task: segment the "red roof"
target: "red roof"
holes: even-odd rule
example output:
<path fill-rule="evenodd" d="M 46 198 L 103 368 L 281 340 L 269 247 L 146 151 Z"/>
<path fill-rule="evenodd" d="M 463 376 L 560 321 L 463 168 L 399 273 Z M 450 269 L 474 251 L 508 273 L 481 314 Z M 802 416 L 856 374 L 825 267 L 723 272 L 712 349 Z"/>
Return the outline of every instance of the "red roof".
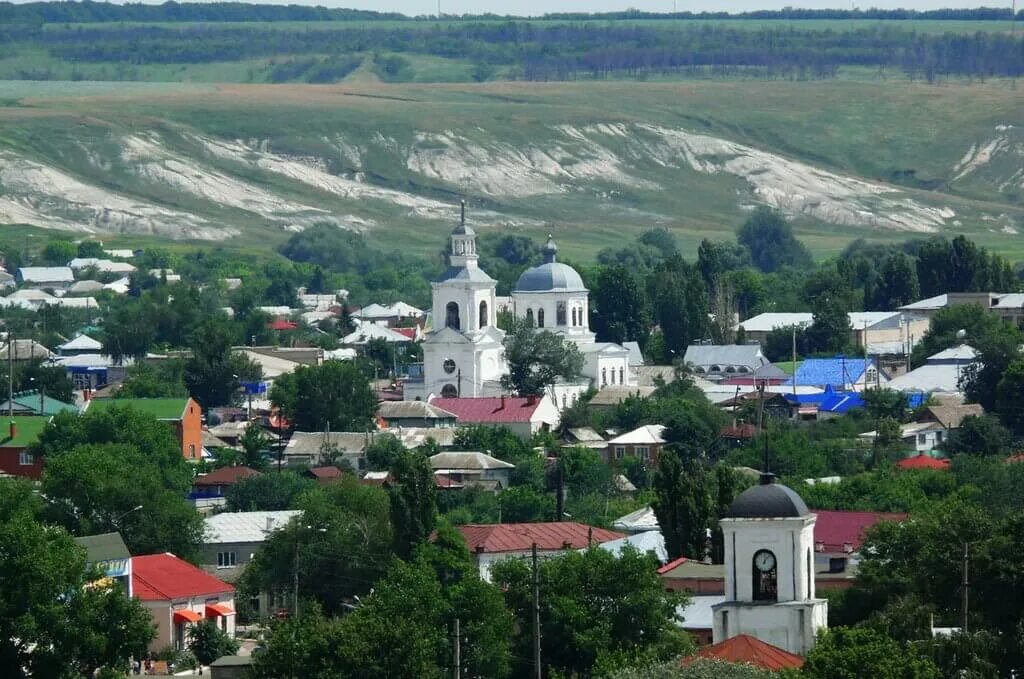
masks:
<path fill-rule="evenodd" d="M 741 634 L 700 650 L 696 655 L 683 659 L 682 664 L 687 666 L 696 658 L 711 658 L 736 663 L 745 663 L 773 671 L 785 669 L 799 669 L 803 664 L 803 658 L 751 636 Z"/>
<path fill-rule="evenodd" d="M 445 474 L 440 474 L 434 473 L 434 479 L 435 487 L 442 489 L 458 489 L 465 488 L 463 484 L 453 481 L 449 475 Z"/>
<path fill-rule="evenodd" d="M 194 597 L 234 592 L 234 587 L 169 553 L 132 557 L 132 589 L 135 597 L 144 601 L 166 601 Z"/>
<path fill-rule="evenodd" d="M 529 423 L 543 398 L 537 397 L 508 397 L 452 398 L 433 398 L 430 404 L 453 413 L 464 423 Z"/>
<path fill-rule="evenodd" d="M 417 337 L 418 328 L 414 327 L 397 327 L 389 329 L 406 337 L 411 340 L 415 341 Z"/>
<path fill-rule="evenodd" d="M 725 438 L 736 439 L 751 439 L 755 437 L 757 433 L 757 426 L 750 423 L 744 423 L 734 426 L 727 426 L 722 428 L 721 432 L 721 436 Z"/>
<path fill-rule="evenodd" d="M 662 575 L 671 571 L 677 567 L 687 562 L 693 560 L 687 557 L 680 557 L 667 563 L 657 569 L 657 574 Z"/>
<path fill-rule="evenodd" d="M 340 478 L 342 476 L 342 472 L 338 467 L 331 465 L 326 466 L 316 467 L 307 470 L 307 473 L 317 479 L 322 480 L 328 480 Z"/>
<path fill-rule="evenodd" d="M 465 539 L 470 551 L 488 553 L 530 550 L 535 542 L 539 550 L 583 549 L 593 544 L 598 544 L 625 537 L 625 534 L 574 522 L 549 522 L 543 523 L 493 524 L 468 524 L 458 527 Z"/>
<path fill-rule="evenodd" d="M 937 469 L 942 470 L 947 469 L 950 465 L 950 460 L 946 459 L 936 459 L 926 455 L 922 454 L 917 456 L 903 459 L 896 463 L 896 467 L 900 469 Z"/>
<path fill-rule="evenodd" d="M 903 513 L 889 513 L 850 511 L 812 510 L 817 517 L 814 529 L 814 539 L 817 550 L 823 545 L 824 551 L 829 552 L 847 551 L 846 545 L 850 546 L 849 551 L 857 551 L 861 548 L 866 531 L 880 521 L 904 521 L 908 516 Z"/>
<path fill-rule="evenodd" d="M 260 475 L 260 472 L 244 466 L 232 466 L 217 469 L 203 476 L 197 477 L 194 482 L 194 486 L 228 486 L 245 479 Z"/>
<path fill-rule="evenodd" d="M 270 329 L 278 331 L 289 330 L 297 329 L 297 324 L 293 322 L 283 319 L 278 319 L 271 322 L 268 326 Z"/>

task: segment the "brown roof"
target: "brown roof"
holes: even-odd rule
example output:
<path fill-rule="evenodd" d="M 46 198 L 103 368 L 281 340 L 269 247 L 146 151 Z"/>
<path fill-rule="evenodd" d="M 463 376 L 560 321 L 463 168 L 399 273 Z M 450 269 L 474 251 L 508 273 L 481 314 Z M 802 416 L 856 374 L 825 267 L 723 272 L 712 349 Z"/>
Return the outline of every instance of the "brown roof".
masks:
<path fill-rule="evenodd" d="M 948 404 L 942 405 L 928 406 L 925 411 L 919 419 L 927 421 L 934 420 L 948 429 L 960 428 L 963 419 L 968 416 L 980 416 L 984 414 L 982 406 L 978 404 L 962 404 L 958 405 Z"/>
<path fill-rule="evenodd" d="M 799 669 L 803 664 L 803 658 L 760 640 L 752 636 L 741 634 L 702 649 L 695 655 L 684 659 L 682 663 L 687 666 L 695 658 L 712 658 L 735 663 L 746 663 L 758 667 L 774 671 L 785 669 Z"/>
<path fill-rule="evenodd" d="M 241 480 L 260 475 L 260 472 L 244 466 L 232 466 L 219 468 L 203 476 L 197 477 L 194 482 L 194 486 L 224 486 L 231 485 Z"/>
<path fill-rule="evenodd" d="M 316 480 L 321 485 L 332 483 L 340 479 L 343 475 L 342 470 L 335 466 L 331 465 L 316 467 L 308 469 L 305 473 Z"/>
<path fill-rule="evenodd" d="M 540 550 L 583 549 L 593 544 L 598 544 L 625 537 L 625 534 L 576 522 L 548 522 L 543 523 L 491 524 L 487 525 L 475 524 L 468 524 L 458 527 L 471 551 L 488 553 L 530 550 L 535 543 Z"/>

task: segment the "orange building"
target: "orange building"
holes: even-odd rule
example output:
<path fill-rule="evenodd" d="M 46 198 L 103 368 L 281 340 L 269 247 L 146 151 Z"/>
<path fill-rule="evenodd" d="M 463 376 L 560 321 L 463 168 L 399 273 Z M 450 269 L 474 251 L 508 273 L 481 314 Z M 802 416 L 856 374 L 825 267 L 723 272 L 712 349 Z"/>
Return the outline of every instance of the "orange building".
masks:
<path fill-rule="evenodd" d="M 170 425 L 181 447 L 183 458 L 196 463 L 201 459 L 202 443 L 202 409 L 192 398 L 138 398 L 136 399 L 94 399 L 88 402 L 88 409 L 115 407 L 130 407 L 153 416 L 157 419 Z"/>

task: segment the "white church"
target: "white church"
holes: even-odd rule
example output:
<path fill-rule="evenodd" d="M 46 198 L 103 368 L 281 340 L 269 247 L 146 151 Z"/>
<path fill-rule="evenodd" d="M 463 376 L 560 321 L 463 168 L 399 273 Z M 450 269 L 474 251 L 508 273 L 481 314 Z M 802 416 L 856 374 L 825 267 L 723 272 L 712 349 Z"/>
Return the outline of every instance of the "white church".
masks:
<path fill-rule="evenodd" d="M 499 380 L 508 372 L 503 345 L 505 334 L 496 324 L 496 282 L 479 267 L 475 231 L 466 224 L 464 204 L 460 223 L 450 236 L 449 268 L 432 286 L 432 329 L 422 344 L 424 357 L 422 380 L 409 380 L 405 385 L 405 400 L 428 400 L 432 397 L 474 397 L 497 396 L 505 393 Z M 544 262 L 521 274 L 511 295 L 513 313 L 518 318 L 528 320 L 536 329 L 551 331 L 576 344 L 585 361 L 580 380 L 555 385 L 550 395 L 558 407 L 570 406 L 590 387 L 635 386 L 635 379 L 630 371 L 628 350 L 618 344 L 597 342 L 588 321 L 589 296 L 578 271 L 557 260 L 557 246 L 550 236 L 543 249 Z"/>
<path fill-rule="evenodd" d="M 717 644 L 738 635 L 748 635 L 794 654 L 805 655 L 814 645 L 818 631 L 827 626 L 827 600 L 815 597 L 814 534 L 815 517 L 795 491 L 776 482 L 773 474 L 763 473 L 760 483 L 737 496 L 720 522 L 724 537 L 725 600 L 713 607 L 713 642 Z"/>

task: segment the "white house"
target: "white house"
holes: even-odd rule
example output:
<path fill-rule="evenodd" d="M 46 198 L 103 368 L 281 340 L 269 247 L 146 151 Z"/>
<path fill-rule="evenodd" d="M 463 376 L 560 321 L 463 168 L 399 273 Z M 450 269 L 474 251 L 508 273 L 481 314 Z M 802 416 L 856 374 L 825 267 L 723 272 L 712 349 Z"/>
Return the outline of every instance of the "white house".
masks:
<path fill-rule="evenodd" d="M 914 450 L 916 454 L 929 453 L 948 439 L 948 429 L 937 422 L 912 422 L 900 425 L 900 438 L 903 443 Z M 873 442 L 877 437 L 877 431 L 873 430 L 859 435 L 860 439 Z"/>
<path fill-rule="evenodd" d="M 481 452 L 441 452 L 430 457 L 430 462 L 435 474 L 465 486 L 478 486 L 496 489 L 508 488 L 511 472 L 516 466 Z"/>
<path fill-rule="evenodd" d="M 68 263 L 68 267 L 74 271 L 78 271 L 87 268 L 95 268 L 99 271 L 104 273 L 127 274 L 134 272 L 136 267 L 128 263 L 96 258 L 74 258 Z"/>
<path fill-rule="evenodd" d="M 41 288 L 66 289 L 74 282 L 74 275 L 70 267 L 22 267 L 17 270 L 16 279 L 21 284 L 30 285 Z"/>
<path fill-rule="evenodd" d="M 815 597 L 814 527 L 816 518 L 792 489 L 774 482 L 774 475 L 763 474 L 760 484 L 746 490 L 736 498 L 720 522 L 724 534 L 725 556 L 725 600 L 713 607 L 713 642 L 717 643 L 741 634 L 746 634 L 792 653 L 805 655 L 814 645 L 817 632 L 827 626 L 827 600 Z"/>
<path fill-rule="evenodd" d="M 528 439 L 541 430 L 553 430 L 558 427 L 561 415 L 559 409 L 548 395 L 541 396 L 515 397 L 506 396 L 471 398 L 436 398 L 429 401 L 432 405 L 455 414 L 461 427 L 475 424 L 506 427 L 523 439 Z"/>

